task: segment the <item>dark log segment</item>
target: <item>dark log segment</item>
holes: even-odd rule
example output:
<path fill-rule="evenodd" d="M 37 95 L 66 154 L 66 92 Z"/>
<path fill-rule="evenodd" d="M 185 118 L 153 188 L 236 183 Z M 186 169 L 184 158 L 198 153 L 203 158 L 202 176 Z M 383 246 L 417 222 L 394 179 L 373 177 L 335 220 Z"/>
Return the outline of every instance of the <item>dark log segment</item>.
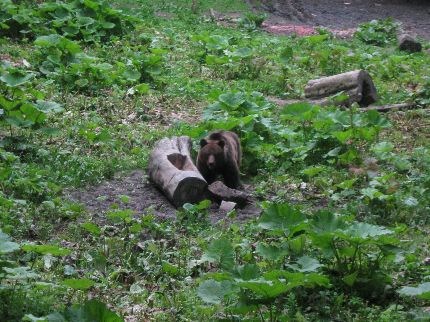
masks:
<path fill-rule="evenodd" d="M 218 203 L 220 203 L 223 201 L 233 202 L 237 204 L 240 209 L 251 202 L 251 198 L 249 194 L 239 190 L 228 188 L 223 182 L 219 181 L 215 181 L 208 187 L 210 199 Z"/>
<path fill-rule="evenodd" d="M 377 92 L 373 82 L 369 74 L 363 70 L 357 70 L 349 72 L 309 81 L 306 86 L 304 92 L 307 99 L 315 101 L 321 99 L 323 100 L 328 97 L 343 91 L 349 98 L 342 104 L 349 105 L 356 102 L 361 106 L 367 106 L 377 100 Z"/>
<path fill-rule="evenodd" d="M 162 191 L 175 207 L 179 207 L 186 203 L 196 203 L 206 198 L 207 183 L 201 175 L 193 163 L 190 153 L 191 147 L 191 139 L 185 135 L 180 137 L 165 138 L 157 142 L 150 156 L 148 171 L 149 177 Z"/>

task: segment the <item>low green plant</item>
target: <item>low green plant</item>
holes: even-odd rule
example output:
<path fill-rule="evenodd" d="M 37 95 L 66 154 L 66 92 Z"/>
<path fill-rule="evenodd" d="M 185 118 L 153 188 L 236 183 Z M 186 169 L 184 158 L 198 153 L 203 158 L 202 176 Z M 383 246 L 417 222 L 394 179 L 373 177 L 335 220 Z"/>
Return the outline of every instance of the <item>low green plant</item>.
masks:
<path fill-rule="evenodd" d="M 389 18 L 385 20 L 372 20 L 371 22 L 365 23 L 360 25 L 355 35 L 357 38 L 366 43 L 379 46 L 384 46 L 388 44 L 393 42 L 396 38 L 397 31 L 399 26 L 394 22 L 392 18 Z"/>

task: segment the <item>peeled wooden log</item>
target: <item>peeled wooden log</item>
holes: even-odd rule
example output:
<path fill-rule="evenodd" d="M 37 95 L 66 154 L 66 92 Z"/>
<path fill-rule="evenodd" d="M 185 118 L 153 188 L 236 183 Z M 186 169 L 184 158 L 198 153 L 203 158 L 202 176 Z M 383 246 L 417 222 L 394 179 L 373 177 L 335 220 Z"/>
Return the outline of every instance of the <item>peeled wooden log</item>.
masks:
<path fill-rule="evenodd" d="M 186 203 L 196 203 L 206 198 L 207 183 L 193 163 L 190 153 L 191 147 L 191 139 L 185 135 L 180 137 L 165 138 L 157 142 L 150 156 L 148 171 L 149 177 L 162 191 L 175 207 L 179 207 Z"/>
<path fill-rule="evenodd" d="M 356 101 L 361 106 L 367 106 L 377 100 L 377 92 L 373 82 L 369 74 L 363 70 L 357 70 L 349 72 L 309 81 L 304 90 L 306 98 L 310 100 L 323 100 L 328 97 L 338 93 L 343 92 L 348 96 L 347 100 L 342 103 L 345 105 L 350 105 Z"/>

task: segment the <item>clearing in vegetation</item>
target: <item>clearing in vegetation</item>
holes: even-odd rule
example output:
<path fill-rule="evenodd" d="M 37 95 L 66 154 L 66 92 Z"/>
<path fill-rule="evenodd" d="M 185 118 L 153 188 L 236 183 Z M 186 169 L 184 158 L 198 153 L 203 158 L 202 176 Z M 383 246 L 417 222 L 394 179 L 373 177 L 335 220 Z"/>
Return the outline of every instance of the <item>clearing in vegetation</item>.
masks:
<path fill-rule="evenodd" d="M 430 321 L 430 256 L 429 252 L 430 158 L 430 66 L 429 43 L 422 39 L 423 51 L 412 54 L 396 49 L 397 22 L 390 19 L 364 23 L 350 39 L 337 39 L 328 29 L 316 29 L 318 34 L 302 37 L 272 35 L 261 29 L 267 14 L 252 10 L 245 1 L 128 0 L 106 2 L 102 0 L 0 1 L 0 321 L 370 321 Z M 232 130 L 239 135 L 243 151 L 241 179 L 256 201 L 250 208 L 221 214 L 206 201 L 175 210 L 145 176 L 150 151 L 160 138 L 186 134 L 194 140 L 194 158 L 201 138 L 214 129 Z M 298 103 L 286 105 L 273 103 L 302 99 L 307 81 L 359 69 L 369 72 L 380 97 L 376 105 L 408 103 L 417 109 L 384 113 L 376 111 Z M 213 12 L 235 13 L 231 21 L 219 20 Z"/>

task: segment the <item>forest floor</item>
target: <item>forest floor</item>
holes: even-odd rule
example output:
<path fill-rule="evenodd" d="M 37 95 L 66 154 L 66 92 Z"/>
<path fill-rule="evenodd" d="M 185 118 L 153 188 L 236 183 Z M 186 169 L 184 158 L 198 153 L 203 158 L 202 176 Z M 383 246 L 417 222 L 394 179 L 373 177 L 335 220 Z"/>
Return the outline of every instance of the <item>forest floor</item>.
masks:
<path fill-rule="evenodd" d="M 430 39 L 430 2 L 423 0 L 381 0 L 377 1 L 369 0 L 347 0 L 315 1 L 311 0 L 291 1 L 268 0 L 270 1 L 260 1 L 257 6 L 254 1 L 248 1 L 257 9 L 264 10 L 270 12 L 270 16 L 265 23 L 266 30 L 279 34 L 304 33 L 310 33 L 317 27 L 325 27 L 331 29 L 341 36 L 347 36 L 351 34 L 359 24 L 376 19 L 385 19 L 391 17 L 402 24 L 402 28 L 406 31 L 410 32 L 428 40 Z"/>

